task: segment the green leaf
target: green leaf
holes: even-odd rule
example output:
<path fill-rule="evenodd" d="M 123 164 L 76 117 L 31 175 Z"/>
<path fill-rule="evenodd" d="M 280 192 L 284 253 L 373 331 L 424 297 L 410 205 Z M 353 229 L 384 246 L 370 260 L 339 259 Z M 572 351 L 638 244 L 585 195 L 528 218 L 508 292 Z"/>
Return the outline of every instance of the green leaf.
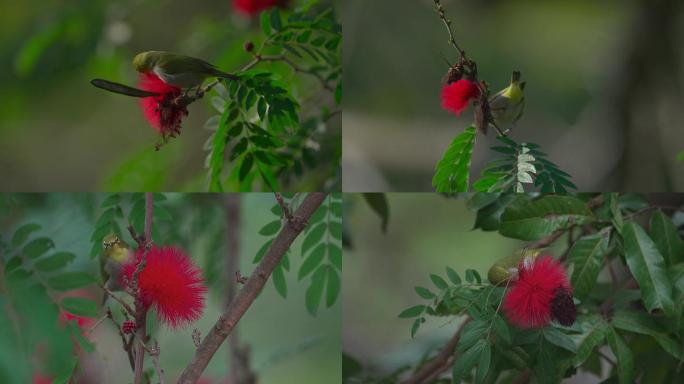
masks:
<path fill-rule="evenodd" d="M 274 268 L 273 273 L 273 283 L 276 290 L 283 298 L 287 298 L 287 287 L 283 269 L 280 264 Z"/>
<path fill-rule="evenodd" d="M 328 266 L 328 270 L 326 296 L 326 306 L 329 308 L 333 306 L 339 296 L 341 288 L 341 283 L 339 275 L 333 267 Z"/>
<path fill-rule="evenodd" d="M 429 289 L 419 286 L 414 287 L 414 288 L 416 292 L 421 298 L 428 299 L 432 299 L 436 297 Z"/>
<path fill-rule="evenodd" d="M 571 280 L 574 296 L 582 300 L 591 292 L 596 282 L 604 260 L 608 244 L 608 239 L 605 234 L 601 233 L 593 235 L 585 236 L 577 240 L 571 250 L 568 256 L 568 263 L 574 265 Z"/>
<path fill-rule="evenodd" d="M 537 361 L 534 370 L 538 383 L 543 384 L 549 383 L 550 384 L 555 384 L 560 381 L 553 356 L 552 347 L 546 343 L 542 343 L 537 356 Z"/>
<path fill-rule="evenodd" d="M 328 243 L 328 257 L 331 264 L 335 266 L 338 270 L 342 271 L 342 251 L 340 247 L 332 243 Z"/>
<path fill-rule="evenodd" d="M 663 326 L 657 323 L 653 317 L 649 315 L 641 313 L 623 310 L 618 310 L 612 316 L 611 323 L 615 328 L 631 332 L 647 335 L 653 337 L 660 346 L 666 351 L 679 360 L 682 356 L 682 347 L 679 343 L 669 336 Z"/>
<path fill-rule="evenodd" d="M 425 322 L 425 318 L 421 317 L 417 318 L 416 318 L 413 323 L 411 329 L 411 338 L 414 338 L 421 324 Z"/>
<path fill-rule="evenodd" d="M 39 224 L 31 223 L 27 223 L 18 228 L 15 232 L 12 238 L 11 243 L 14 247 L 17 247 L 24 243 L 32 232 L 36 231 L 42 228 Z"/>
<path fill-rule="evenodd" d="M 267 11 L 263 11 L 260 16 L 260 20 L 261 28 L 264 34 L 264 35 L 268 36 L 271 34 L 270 13 Z"/>
<path fill-rule="evenodd" d="M 381 219 L 381 228 L 383 233 L 385 233 L 387 229 L 388 220 L 389 216 L 389 207 L 385 193 L 364 193 L 363 195 L 365 200 L 371 208 Z"/>
<path fill-rule="evenodd" d="M 303 257 L 307 252 L 310 249 L 321 241 L 326 230 L 326 223 L 320 223 L 311 229 L 305 238 L 302 244 L 301 253 Z"/>
<path fill-rule="evenodd" d="M 279 220 L 275 220 L 271 222 L 270 222 L 262 227 L 259 231 L 258 233 L 263 236 L 272 236 L 276 234 L 280 230 L 281 226 L 281 221 Z"/>
<path fill-rule="evenodd" d="M 319 243 L 309 255 L 302 264 L 299 271 L 298 275 L 298 279 L 301 280 L 319 266 L 325 255 L 326 247 L 326 243 Z"/>
<path fill-rule="evenodd" d="M 480 273 L 473 269 L 466 269 L 466 281 L 470 283 L 474 283 L 481 284 L 481 278 Z"/>
<path fill-rule="evenodd" d="M 60 305 L 65 311 L 78 316 L 87 317 L 97 317 L 98 313 L 97 304 L 95 301 L 85 298 L 79 297 L 67 297 L 61 300 Z"/>
<path fill-rule="evenodd" d="M 255 255 L 255 257 L 253 261 L 253 263 L 258 263 L 263 257 L 269 248 L 273 241 L 273 238 L 262 245 Z"/>
<path fill-rule="evenodd" d="M 305 295 L 305 301 L 307 309 L 311 315 L 315 316 L 319 307 L 322 294 L 325 285 L 327 274 L 327 270 L 325 266 L 321 266 L 315 271 Z"/>
<path fill-rule="evenodd" d="M 331 221 L 329 224 L 330 235 L 334 238 L 340 240 L 341 240 L 342 236 L 342 227 L 341 223 L 335 221 Z"/>
<path fill-rule="evenodd" d="M 401 312 L 398 316 L 400 318 L 413 318 L 419 316 L 423 313 L 426 308 L 426 306 L 422 305 L 417 305 L 412 307 L 411 307 Z"/>
<path fill-rule="evenodd" d="M 507 343 L 510 344 L 512 340 L 511 334 L 507 324 L 501 315 L 497 314 L 494 318 L 493 323 L 493 327 L 496 335 Z"/>
<path fill-rule="evenodd" d="M 468 190 L 470 167 L 472 153 L 476 135 L 476 128 L 472 126 L 465 129 L 463 133 L 459 134 L 448 147 L 443 157 L 436 166 L 436 170 L 432 180 L 432 184 L 436 191 L 442 193 L 465 192 Z"/>
<path fill-rule="evenodd" d="M 632 274 L 639 284 L 642 295 L 642 299 L 649 312 L 661 308 L 666 314 L 670 315 L 674 314 L 674 305 L 672 297 L 672 285 L 667 276 L 663 258 L 655 244 L 641 227 L 636 223 L 631 221 L 624 224 L 623 233 L 625 256 L 627 264 Z"/>
<path fill-rule="evenodd" d="M 452 370 L 452 383 L 461 383 L 464 376 L 470 372 L 480 359 L 483 351 L 487 345 L 487 341 L 482 339 L 468 349 L 455 360 Z"/>
<path fill-rule="evenodd" d="M 608 329 L 607 336 L 608 343 L 617 359 L 617 371 L 620 384 L 628 384 L 634 382 L 634 357 L 632 351 L 620 335 L 616 331 L 613 327 Z"/>
<path fill-rule="evenodd" d="M 247 154 L 243 159 L 239 171 L 239 181 L 242 182 L 244 181 L 251 170 L 254 163 L 254 158 L 251 154 Z"/>
<path fill-rule="evenodd" d="M 60 252 L 45 258 L 38 260 L 34 265 L 37 270 L 45 272 L 46 271 L 53 271 L 61 268 L 65 266 L 74 260 L 76 256 L 72 253 L 68 252 Z"/>
<path fill-rule="evenodd" d="M 67 325 L 68 328 L 71 334 L 72 339 L 75 339 L 78 344 L 82 349 L 88 353 L 91 353 L 95 351 L 95 345 L 90 341 L 86 338 L 84 336 L 76 321 L 77 320 L 70 320 Z"/>
<path fill-rule="evenodd" d="M 657 211 L 650 217 L 650 226 L 651 236 L 661 254 L 662 254 L 667 265 L 672 265 L 684 260 L 684 243 L 671 219 L 665 215 L 662 211 Z"/>
<path fill-rule="evenodd" d="M 583 225 L 594 221 L 594 215 L 582 200 L 569 196 L 548 195 L 532 201 L 519 199 L 510 204 L 502 213 L 499 231 L 503 236 L 529 241 L 538 240 L 552 234 L 557 230 L 566 229 L 573 225 Z"/>
<path fill-rule="evenodd" d="M 574 353 L 577 351 L 577 347 L 572 339 L 566 334 L 557 328 L 551 327 L 547 327 L 543 329 L 543 335 L 546 340 L 552 344 L 560 347 Z"/>
<path fill-rule="evenodd" d="M 116 194 L 111 194 L 101 203 L 100 208 L 106 208 L 118 205 L 120 201 L 120 195 Z"/>
<path fill-rule="evenodd" d="M 40 238 L 36 238 L 25 245 L 22 252 L 26 257 L 30 259 L 34 259 L 44 254 L 50 249 L 54 247 L 54 243 L 51 239 L 44 237 Z"/>
<path fill-rule="evenodd" d="M 47 280 L 47 284 L 53 289 L 59 291 L 65 291 L 74 289 L 84 287 L 96 282 L 98 280 L 93 276 L 84 272 L 67 272 L 51 277 Z"/>
<path fill-rule="evenodd" d="M 230 108 L 222 113 L 218 128 L 214 134 L 211 149 L 208 160 L 208 166 L 210 170 L 209 175 L 209 192 L 222 192 L 223 188 L 220 181 L 223 168 L 226 143 L 226 138 L 229 127 L 228 120 L 230 116 Z"/>
<path fill-rule="evenodd" d="M 491 360 L 491 346 L 485 342 L 485 345 L 481 352 L 478 365 L 475 382 L 479 384 L 479 383 L 483 383 L 489 371 Z"/>
<path fill-rule="evenodd" d="M 442 290 L 447 288 L 449 286 L 448 285 L 444 279 L 443 279 L 439 276 L 434 274 L 430 274 L 430 279 L 431 279 L 433 283 L 437 288 Z"/>
<path fill-rule="evenodd" d="M 448 279 L 455 285 L 457 286 L 461 285 L 462 282 L 460 277 L 456 271 L 451 268 L 447 266 L 446 268 L 447 272 Z"/>
<path fill-rule="evenodd" d="M 489 323 L 483 320 L 472 320 L 467 324 L 463 328 L 461 336 L 458 342 L 457 349 L 459 351 L 463 351 L 475 344 L 478 340 L 482 340 L 489 328 Z"/>
<path fill-rule="evenodd" d="M 270 14 L 270 22 L 271 26 L 274 30 L 279 31 L 282 29 L 282 23 L 280 15 L 280 13 L 277 7 L 273 7 Z"/>
<path fill-rule="evenodd" d="M 573 365 L 577 367 L 581 366 L 591 354 L 594 348 L 602 344 L 604 340 L 608 328 L 605 322 L 601 318 L 597 318 L 583 324 L 585 331 L 581 334 L 571 336 L 577 348 L 577 352 L 573 359 Z"/>

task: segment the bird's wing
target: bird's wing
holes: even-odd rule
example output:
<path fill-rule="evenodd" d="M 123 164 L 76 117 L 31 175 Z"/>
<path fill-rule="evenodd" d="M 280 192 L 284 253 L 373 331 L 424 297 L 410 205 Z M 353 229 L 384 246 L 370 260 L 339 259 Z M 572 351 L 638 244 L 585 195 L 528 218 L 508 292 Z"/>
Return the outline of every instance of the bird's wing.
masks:
<path fill-rule="evenodd" d="M 183 55 L 167 53 L 157 62 L 157 66 L 162 67 L 165 73 L 171 75 L 187 73 L 212 73 L 217 69 L 211 64 L 201 59 Z"/>
<path fill-rule="evenodd" d="M 500 112 L 506 109 L 509 101 L 503 94 L 504 91 L 501 91 L 491 97 L 489 101 L 490 109 L 491 110 L 495 112 Z"/>

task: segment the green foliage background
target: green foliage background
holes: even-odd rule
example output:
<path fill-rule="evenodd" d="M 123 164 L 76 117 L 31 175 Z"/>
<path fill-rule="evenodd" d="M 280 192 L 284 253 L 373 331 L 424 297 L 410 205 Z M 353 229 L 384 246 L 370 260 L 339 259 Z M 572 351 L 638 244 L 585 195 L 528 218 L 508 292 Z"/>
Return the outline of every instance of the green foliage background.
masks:
<path fill-rule="evenodd" d="M 213 92 L 189 108 L 190 114 L 183 123 L 183 134 L 155 153 L 156 133 L 143 118 L 137 99 L 105 92 L 90 85 L 90 79 L 101 78 L 132 85 L 137 84 L 137 75 L 130 64 L 133 55 L 146 50 L 169 50 L 203 58 L 228 71 L 237 70 L 252 60 L 242 47 L 249 40 L 258 45 L 263 37 L 258 18 L 251 20 L 232 12 L 232 0 L 214 0 L 195 2 L 176 0 L 84 0 L 50 1 L 29 0 L 24 2 L 4 2 L 0 14 L 0 67 L 7 69 L 0 74 L 0 96 L 4 101 L 0 107 L 0 169 L 9 182 L 4 190 L 19 191 L 87 190 L 158 191 L 204 191 L 208 189 L 204 144 L 212 132 L 202 128 L 213 113 L 212 100 Z M 314 164 L 281 188 L 289 190 L 335 190 L 341 176 L 338 169 L 341 152 L 341 119 L 339 115 L 329 120 L 325 132 L 315 139 L 320 146 Z M 275 73 L 297 97 L 314 97 L 315 103 L 307 102 L 302 111 L 303 121 L 320 113 L 320 105 L 334 105 L 332 93 L 321 90 L 317 80 L 301 74 L 293 76 L 290 68 L 280 63 L 264 63 L 256 68 Z M 296 6 L 318 3 L 318 1 L 301 0 L 290 2 Z M 326 3 L 339 11 L 341 1 L 322 0 Z"/>
<path fill-rule="evenodd" d="M 241 321 L 239 331 L 241 342 L 251 344 L 252 366 L 262 383 L 337 382 L 341 374 L 339 354 L 340 347 L 341 307 L 338 300 L 321 304 L 315 316 L 308 313 L 305 303 L 310 286 L 309 280 L 299 281 L 297 274 L 305 259 L 299 255 L 303 239 L 298 239 L 291 249 L 289 259 L 291 270 L 281 275 L 287 287 L 287 298 L 283 300 L 271 280 Z M 23 247 L 25 255 L 36 254 L 32 262 L 24 257 L 22 264 L 7 272 L 5 278 L 18 283 L 38 279 L 49 282 L 51 277 L 66 273 L 81 272 L 99 279 L 99 263 L 92 250 L 99 247 L 101 233 L 119 229 L 126 232 L 122 218 L 111 228 L 105 212 L 120 206 L 124 217 L 131 220 L 134 226 L 143 227 L 136 207 L 142 196 L 125 194 L 114 198 L 105 194 L 19 194 L 2 196 L 0 210 L 0 225 L 2 229 L 3 262 L 7 266 L 15 230 L 27 223 L 38 223 L 42 228 L 27 233 L 24 243 L 30 244 L 40 238 L 52 239 L 45 248 L 29 252 Z M 193 352 L 192 331 L 196 327 L 206 334 L 224 307 L 224 284 L 225 230 L 223 201 L 219 195 L 173 194 L 155 195 L 154 239 L 157 243 L 182 246 L 202 269 L 209 286 L 208 307 L 200 320 L 186 328 L 174 331 L 154 325 L 154 337 L 158 337 L 161 350 L 161 364 L 166 373 L 167 381 L 173 381 L 188 362 Z M 70 370 L 72 344 L 69 338 L 69 330 L 58 326 L 56 309 L 49 304 L 44 293 L 31 294 L 21 288 L 13 301 L 22 315 L 21 333 L 24 337 L 24 349 L 34 360 L 22 360 L 5 306 L 8 302 L 6 295 L 0 295 L 0 303 L 3 307 L 0 317 L 0 380 L 4 383 L 25 383 L 33 372 L 57 373 Z M 119 338 L 111 322 L 106 321 L 93 333 L 94 351 L 86 356 L 93 382 L 120 383 L 131 379 L 132 375 Z M 255 194 L 242 195 L 241 257 L 240 270 L 245 276 L 254 269 L 254 258 L 267 238 L 259 232 L 276 217 L 271 210 L 275 203 L 273 194 Z M 227 342 L 219 350 L 206 370 L 205 377 L 219 379 L 227 375 Z M 63 252 L 70 252 L 73 256 L 55 272 L 36 272 L 34 265 Z M 101 290 L 93 285 L 75 283 L 75 278 L 63 279 L 72 285 L 85 286 L 79 291 L 97 303 L 101 297 Z M 35 359 L 35 350 L 40 344 L 47 351 L 55 352 L 49 360 Z M 101 310 L 82 305 L 80 309 L 92 317 L 101 316 Z M 17 268 L 34 272 L 29 276 L 17 273 Z"/>

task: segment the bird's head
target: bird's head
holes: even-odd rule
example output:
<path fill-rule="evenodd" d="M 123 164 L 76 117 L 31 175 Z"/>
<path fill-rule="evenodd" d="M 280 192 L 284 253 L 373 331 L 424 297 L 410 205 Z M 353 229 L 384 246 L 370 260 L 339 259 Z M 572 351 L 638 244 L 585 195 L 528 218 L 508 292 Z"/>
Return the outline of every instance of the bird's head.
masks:
<path fill-rule="evenodd" d="M 521 71 L 513 71 L 511 78 L 511 82 L 509 87 L 504 90 L 504 96 L 510 99 L 515 102 L 519 101 L 524 95 L 525 82 L 521 82 Z"/>
<path fill-rule="evenodd" d="M 151 71 L 154 67 L 159 57 L 158 51 L 148 51 L 140 53 L 134 57 L 133 61 L 133 65 L 136 70 L 141 73 L 147 72 Z"/>
<path fill-rule="evenodd" d="M 129 248 L 128 244 L 120 239 L 116 234 L 108 234 L 103 238 L 102 243 L 105 256 L 115 259 L 119 261 L 125 260 L 128 256 L 128 252 Z"/>

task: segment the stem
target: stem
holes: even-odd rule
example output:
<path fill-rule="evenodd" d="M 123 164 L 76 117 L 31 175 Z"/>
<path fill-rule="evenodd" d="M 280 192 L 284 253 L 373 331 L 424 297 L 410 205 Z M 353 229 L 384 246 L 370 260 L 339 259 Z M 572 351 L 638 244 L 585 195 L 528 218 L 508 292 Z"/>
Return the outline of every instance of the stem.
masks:
<path fill-rule="evenodd" d="M 178 384 L 191 384 L 197 381 L 215 353 L 229 335 L 260 293 L 272 272 L 292 243 L 303 230 L 306 222 L 320 206 L 328 193 L 309 193 L 295 214 L 293 220 L 287 221 L 250 277 L 230 305 L 219 318 L 197 349 L 191 361 L 183 371 L 179 380 Z"/>
<path fill-rule="evenodd" d="M 448 362 L 451 356 L 453 355 L 460 338 L 465 325 L 469 323 L 472 319 L 471 317 L 467 317 L 463 323 L 458 328 L 456 332 L 449 342 L 445 346 L 431 361 L 424 365 L 421 369 L 408 379 L 400 383 L 403 384 L 417 384 L 428 383 L 430 379 L 442 373 L 449 367 Z"/>
<path fill-rule="evenodd" d="M 147 255 L 151 244 L 152 235 L 153 203 L 153 194 L 150 192 L 145 192 L 145 218 L 144 229 L 145 249 L 143 256 L 138 265 L 134 274 L 134 291 L 136 294 L 135 305 L 136 337 L 139 341 L 135 346 L 135 355 L 134 384 L 143 384 L 145 347 L 143 343 L 147 338 L 146 331 L 146 321 L 147 309 L 143 303 L 141 295 L 138 286 L 138 276 L 140 272 L 145 267 Z"/>

